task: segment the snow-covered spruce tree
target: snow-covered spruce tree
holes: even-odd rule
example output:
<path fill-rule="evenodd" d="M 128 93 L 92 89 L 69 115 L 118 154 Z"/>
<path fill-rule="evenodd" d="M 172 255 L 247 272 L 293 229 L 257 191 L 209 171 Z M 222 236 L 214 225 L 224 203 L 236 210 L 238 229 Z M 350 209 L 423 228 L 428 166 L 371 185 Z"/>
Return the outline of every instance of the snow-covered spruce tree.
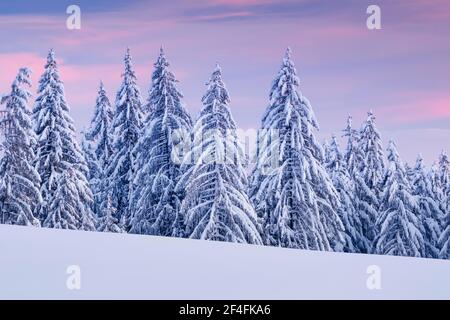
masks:
<path fill-rule="evenodd" d="M 2 141 L 3 156 L 0 160 L 0 223 L 11 224 L 39 226 L 39 221 L 35 216 L 42 200 L 39 189 L 40 185 L 40 178 L 38 173 L 34 168 L 36 137 L 33 130 L 30 115 L 28 108 L 28 101 L 31 96 L 27 88 L 31 86 L 30 77 L 30 70 L 26 68 L 21 68 L 11 87 L 11 93 L 2 97 L 1 104 L 5 106 L 5 115 L 1 122 L 2 130 L 4 135 Z"/>
<path fill-rule="evenodd" d="M 325 139 L 322 146 L 324 155 L 324 164 L 328 164 L 331 160 L 331 157 L 335 155 L 332 155 L 331 147 L 331 143 L 326 139 Z"/>
<path fill-rule="evenodd" d="M 440 205 L 443 212 L 446 213 L 450 211 L 449 202 L 448 184 L 450 183 L 450 161 L 447 153 L 443 150 L 439 156 L 437 176 L 437 188 L 439 189 Z"/>
<path fill-rule="evenodd" d="M 352 120 L 352 116 L 349 115 L 347 119 L 347 125 L 343 132 L 343 137 L 347 137 L 347 143 L 345 151 L 343 156 L 349 173 L 352 175 L 359 171 L 359 165 L 358 165 L 361 160 L 361 155 L 358 151 L 358 144 L 359 138 L 358 131 L 353 128 Z"/>
<path fill-rule="evenodd" d="M 404 161 L 404 166 L 407 178 L 408 178 L 410 184 L 412 185 L 413 183 L 414 168 L 410 166 L 408 162 L 406 161 Z"/>
<path fill-rule="evenodd" d="M 135 156 L 133 151 L 138 141 L 142 123 L 142 102 L 140 92 L 136 82 L 137 80 L 133 68 L 129 49 L 128 48 L 124 60 L 125 66 L 125 70 L 122 76 L 123 80 L 121 86 L 116 95 L 115 110 L 112 122 L 111 132 L 113 140 L 113 154 L 109 163 L 107 172 L 109 181 L 109 186 L 112 192 L 111 197 L 112 205 L 116 210 L 115 216 L 123 227 L 125 231 L 129 231 L 131 215 L 129 209 L 129 203 L 132 184 L 135 174 L 135 170 L 133 164 Z"/>
<path fill-rule="evenodd" d="M 39 216 L 43 227 L 67 228 L 89 230 L 94 230 L 94 219 L 90 206 L 92 202 L 92 193 L 86 178 L 88 171 L 87 165 L 80 149 L 76 141 L 74 125 L 69 113 L 69 107 L 65 99 L 64 87 L 59 75 L 54 51 L 50 50 L 44 72 L 39 81 L 38 95 L 33 110 L 32 118 L 38 139 L 35 166 L 41 178 L 41 184 L 40 188 L 43 202 L 40 207 Z M 62 215 L 62 210 L 68 209 L 66 213 Z M 70 184 L 67 186 L 60 185 L 66 183 Z"/>
<path fill-rule="evenodd" d="M 445 184 L 446 180 L 447 182 L 449 178 L 450 180 L 450 161 L 447 152 L 444 150 L 443 149 L 439 157 L 439 163 L 438 161 L 439 167 L 439 174 L 441 181 L 441 183 Z"/>
<path fill-rule="evenodd" d="M 343 240 L 343 225 L 336 211 L 339 204 L 339 195 L 323 165 L 323 150 L 313 134 L 318 127 L 310 102 L 299 92 L 299 80 L 288 48 L 277 78 L 273 81 L 270 97 L 270 102 L 262 121 L 262 127 L 258 139 L 258 160 L 251 176 L 250 195 L 262 224 L 265 244 L 293 248 L 320 250 L 331 250 L 341 247 Z"/>
<path fill-rule="evenodd" d="M 442 220 L 443 231 L 440 236 L 439 240 L 440 248 L 440 252 L 439 257 L 443 259 L 450 259 L 450 182 L 449 180 L 446 187 L 445 192 L 447 196 L 447 210 L 444 214 L 444 218 Z"/>
<path fill-rule="evenodd" d="M 94 215 L 95 219 L 98 218 L 98 203 L 96 200 L 93 186 L 94 186 L 96 181 L 97 181 L 96 177 L 98 173 L 99 169 L 97 163 L 94 152 L 94 146 L 92 142 L 86 132 L 81 132 L 82 137 L 81 138 L 81 150 L 83 153 L 84 158 L 86 162 L 88 169 L 86 176 L 86 178 L 89 183 L 93 197 L 93 200 L 91 204 L 91 208 Z"/>
<path fill-rule="evenodd" d="M 358 141 L 356 153 L 357 157 L 355 165 L 356 166 L 353 178 L 355 182 L 356 192 L 357 211 L 363 225 L 363 235 L 369 242 L 373 241 L 377 232 L 375 228 L 375 222 L 377 218 L 379 209 L 380 188 L 380 184 L 383 178 L 385 168 L 384 159 L 380 135 L 375 126 L 375 117 L 371 110 L 358 135 Z M 369 249 L 366 253 L 370 253 Z"/>
<path fill-rule="evenodd" d="M 98 175 L 98 167 L 96 159 L 94 152 L 94 146 L 88 134 L 88 133 L 83 131 L 82 134 L 82 138 L 81 147 L 88 169 L 87 178 L 90 184 L 91 184 L 91 180 L 95 179 Z"/>
<path fill-rule="evenodd" d="M 445 259 L 450 259 L 450 162 L 447 154 L 443 151 L 440 156 L 439 161 L 439 168 L 436 175 L 437 177 L 437 186 L 440 191 L 440 206 L 443 212 L 442 225 L 442 233 L 439 240 L 440 248 L 440 252 L 439 257 Z"/>
<path fill-rule="evenodd" d="M 100 208 L 102 212 L 102 216 L 98 218 L 97 230 L 103 232 L 107 232 L 122 233 L 123 231 L 119 224 L 119 220 L 115 217 L 115 213 L 116 209 L 112 206 L 112 202 L 110 192 L 106 192 L 105 197 L 107 197 Z"/>
<path fill-rule="evenodd" d="M 112 109 L 102 81 L 101 81 L 96 100 L 94 116 L 91 122 L 88 130 L 84 133 L 83 148 L 89 169 L 89 182 L 94 195 L 94 211 L 98 217 L 102 215 L 100 208 L 106 204 L 106 195 L 108 190 L 107 175 L 108 166 L 113 153 L 112 142 L 110 131 L 113 115 Z"/>
<path fill-rule="evenodd" d="M 412 185 L 413 195 L 417 197 L 419 213 L 419 217 L 422 223 L 422 228 L 425 244 L 425 251 L 424 256 L 430 258 L 438 258 L 439 254 L 439 249 L 438 242 L 441 231 L 439 222 L 443 214 L 440 208 L 435 194 L 433 190 L 429 175 L 423 163 L 423 159 L 420 154 L 417 158 L 415 166 L 411 169 L 410 178 Z"/>
<path fill-rule="evenodd" d="M 443 192 L 439 176 L 439 170 L 438 163 L 434 162 L 428 171 L 427 175 L 429 180 L 431 184 L 431 186 L 434 196 L 434 198 L 437 202 L 438 203 L 441 210 L 442 212 L 441 204 L 441 200 L 443 196 Z"/>
<path fill-rule="evenodd" d="M 187 190 L 181 206 L 181 211 L 186 217 L 186 236 L 190 238 L 256 244 L 263 244 L 257 225 L 256 214 L 246 193 L 247 181 L 245 170 L 243 166 L 244 156 L 243 148 L 238 141 L 235 124 L 229 106 L 229 95 L 222 79 L 221 70 L 217 65 L 208 83 L 208 89 L 202 99 L 203 107 L 193 129 L 194 135 L 193 146 L 185 158 L 188 169 L 181 178 L 177 188 Z M 194 165 L 190 165 L 192 159 Z"/>
<path fill-rule="evenodd" d="M 353 253 L 366 252 L 370 245 L 362 233 L 362 225 L 355 207 L 356 206 L 355 197 L 355 186 L 346 166 L 345 158 L 341 152 L 337 140 L 336 136 L 333 136 L 329 148 L 329 154 L 328 159 L 325 164 L 326 168 L 330 175 L 334 185 L 340 196 L 340 204 L 337 210 L 337 212 L 343 223 L 345 228 L 345 241 L 343 251 Z"/>
<path fill-rule="evenodd" d="M 418 210 L 418 203 L 417 198 L 413 195 L 407 178 L 405 169 L 399 156 L 394 142 L 390 141 L 387 151 L 388 166 L 384 177 L 381 184 L 382 188 L 381 199 L 380 214 L 376 222 L 376 226 L 379 232 L 374 241 L 374 253 L 381 254 L 404 256 L 423 257 L 425 252 L 425 239 L 424 241 L 421 219 L 417 214 Z"/>
<path fill-rule="evenodd" d="M 358 149 L 362 156 L 362 163 L 360 163 L 359 170 L 362 176 L 367 182 L 367 186 L 372 190 L 379 191 L 380 183 L 383 178 L 385 165 L 384 164 L 383 150 L 382 146 L 381 137 L 375 125 L 375 117 L 372 111 L 369 111 L 367 119 L 363 125 L 359 134 L 359 138 Z"/>
<path fill-rule="evenodd" d="M 92 213 L 86 215 L 87 207 L 85 200 L 92 202 L 92 198 L 80 197 L 80 195 L 89 195 L 91 192 L 87 180 L 80 180 L 80 175 L 77 169 L 69 165 L 62 173 L 57 176 L 56 189 L 53 193 L 53 197 L 48 200 L 48 214 L 43 223 L 43 226 L 61 229 L 72 229 L 95 230 Z"/>
<path fill-rule="evenodd" d="M 169 64 L 162 48 L 161 48 L 152 77 L 152 83 L 146 109 L 150 111 L 144 123 L 142 134 L 135 148 L 136 157 L 135 168 L 136 173 L 130 207 L 133 212 L 133 216 L 131 224 L 131 232 L 136 233 L 180 237 L 184 237 L 184 220 L 180 212 L 181 199 L 179 193 L 175 192 L 175 187 L 180 174 L 180 166 L 182 161 L 185 139 L 190 143 L 190 134 L 192 127 L 192 121 L 182 101 L 182 95 L 176 87 L 176 80 L 174 75 L 169 69 Z"/>
<path fill-rule="evenodd" d="M 360 164 L 363 163 L 363 156 L 359 149 L 359 131 L 354 129 L 353 130 L 352 116 L 347 117 L 347 125 L 343 132 L 343 137 L 347 137 L 347 145 L 344 154 L 344 160 L 353 185 L 353 198 L 356 216 L 354 220 L 359 222 L 362 229 L 359 233 L 360 239 L 355 244 L 356 252 L 365 253 L 369 253 L 372 249 L 372 240 L 368 238 L 368 227 L 375 223 L 369 218 L 371 215 L 376 216 L 376 211 L 371 203 L 377 203 L 378 200 L 373 191 L 368 188 L 365 182 L 361 177 L 360 170 Z"/>

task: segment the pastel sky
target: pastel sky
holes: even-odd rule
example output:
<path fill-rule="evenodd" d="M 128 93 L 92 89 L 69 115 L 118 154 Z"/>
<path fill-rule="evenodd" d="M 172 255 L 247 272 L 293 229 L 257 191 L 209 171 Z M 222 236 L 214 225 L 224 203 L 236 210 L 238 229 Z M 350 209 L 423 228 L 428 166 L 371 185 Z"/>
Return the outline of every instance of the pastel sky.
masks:
<path fill-rule="evenodd" d="M 369 109 L 374 110 L 385 145 L 390 138 L 395 139 L 402 157 L 411 163 L 420 151 L 430 165 L 442 149 L 450 150 L 450 0 L 339 0 L 177 0 L 173 1 L 53 0 L 1 0 L 0 5 L 0 92 L 7 92 L 19 66 L 32 67 L 35 84 L 42 71 L 48 49 L 55 48 L 72 115 L 79 130 L 87 126 L 92 115 L 99 80 L 103 79 L 112 102 L 121 79 L 122 61 L 126 46 L 130 47 L 142 94 L 146 99 L 153 63 L 163 44 L 188 108 L 194 119 L 201 106 L 200 101 L 205 89 L 205 84 L 216 62 L 220 62 L 231 97 L 231 107 L 235 120 L 241 128 L 259 128 L 261 117 L 267 105 L 270 85 L 278 70 L 286 47 L 290 45 L 300 78 L 302 93 L 310 99 L 321 128 L 319 134 L 320 139 L 329 138 L 333 132 L 339 135 L 350 113 L 358 127 Z M 382 30 L 368 30 L 366 26 L 366 9 L 371 3 L 381 6 Z M 81 7 L 81 30 L 67 30 L 66 25 L 66 7 L 75 3 Z"/>

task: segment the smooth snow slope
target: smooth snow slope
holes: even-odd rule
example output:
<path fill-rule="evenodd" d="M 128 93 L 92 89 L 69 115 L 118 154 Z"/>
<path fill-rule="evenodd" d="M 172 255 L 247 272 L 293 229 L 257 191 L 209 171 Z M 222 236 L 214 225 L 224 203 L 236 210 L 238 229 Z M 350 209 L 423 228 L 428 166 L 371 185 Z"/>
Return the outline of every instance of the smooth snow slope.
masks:
<path fill-rule="evenodd" d="M 59 230 L 0 225 L 0 298 L 47 298 L 65 299 L 69 298 L 178 299 L 296 299 L 335 298 L 339 299 L 420 298 L 450 298 L 450 261 L 319 252 L 204 241 L 131 235 Z M 67 277 L 66 270 L 69 265 L 79 265 L 81 269 L 81 290 L 69 290 L 66 286 Z M 381 290 L 369 290 L 366 285 L 367 277 L 366 270 L 369 265 L 378 265 L 381 269 Z"/>

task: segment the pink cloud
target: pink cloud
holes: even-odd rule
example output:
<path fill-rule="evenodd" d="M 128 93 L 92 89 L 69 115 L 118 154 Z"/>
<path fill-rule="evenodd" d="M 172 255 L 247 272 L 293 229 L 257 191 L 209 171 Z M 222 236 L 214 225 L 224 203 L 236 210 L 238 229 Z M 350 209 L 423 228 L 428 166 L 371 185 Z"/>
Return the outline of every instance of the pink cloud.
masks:
<path fill-rule="evenodd" d="M 113 98 L 117 86 L 120 81 L 122 65 L 118 63 L 117 65 L 98 65 L 92 66 L 86 65 L 66 64 L 65 61 L 57 57 L 61 79 L 64 83 L 66 91 L 66 96 L 70 105 L 74 108 L 78 109 L 93 106 L 95 99 L 98 85 L 100 80 L 104 80 L 110 93 L 110 97 Z M 10 86 L 16 75 L 19 68 L 24 67 L 29 67 L 33 71 L 32 76 L 32 80 L 33 84 L 31 90 L 34 98 L 37 90 L 37 84 L 42 73 L 43 74 L 46 57 L 31 53 L 19 52 L 17 53 L 0 53 L 0 94 L 9 92 Z"/>
<path fill-rule="evenodd" d="M 236 6 L 247 6 L 260 5 L 270 3 L 274 3 L 277 1 L 281 1 L 279 0 L 209 0 L 204 3 L 211 6 L 217 5 Z"/>
<path fill-rule="evenodd" d="M 52 36 L 48 39 L 58 46 L 73 47 L 89 45 L 93 45 L 106 44 L 119 39 L 124 39 L 128 37 L 133 34 L 131 31 L 123 30 L 106 31 L 102 30 L 96 30 L 92 28 L 87 28 L 78 31 L 72 31 L 72 33 L 69 33 L 66 31 Z"/>
<path fill-rule="evenodd" d="M 44 58 L 36 54 L 32 53 L 20 52 L 15 53 L 0 53 L 0 90 L 1 94 L 9 92 L 10 86 L 18 72 L 19 68 L 24 67 L 28 67 L 33 71 L 32 78 L 34 83 L 36 83 L 39 75 L 42 73 L 45 60 Z"/>
<path fill-rule="evenodd" d="M 13 27 L 20 27 L 20 29 L 39 30 L 51 29 L 58 30 L 56 29 L 66 28 L 65 20 L 65 16 L 62 15 L 58 18 L 50 16 L 38 15 L 1 15 L 0 23 L 0 27 L 9 29 Z"/>
<path fill-rule="evenodd" d="M 253 15 L 253 13 L 249 11 L 239 11 L 235 12 L 230 12 L 217 14 L 211 15 L 204 15 L 197 17 L 188 19 L 190 20 L 188 21 L 211 21 L 225 19 L 230 18 L 249 17 Z"/>
<path fill-rule="evenodd" d="M 142 42 L 146 35 L 174 26 L 177 22 L 173 19 L 156 20 L 149 20 L 142 17 L 140 12 L 136 12 L 136 19 L 130 19 L 129 15 L 121 13 L 105 13 L 98 15 L 92 15 L 86 14 L 89 18 L 84 19 L 80 30 L 70 30 L 64 29 L 59 32 L 54 33 L 49 39 L 58 45 L 73 47 L 91 45 L 90 50 L 95 50 L 100 45 L 109 45 L 112 43 L 119 43 Z"/>
<path fill-rule="evenodd" d="M 405 99 L 406 103 L 386 106 L 376 109 L 379 116 L 384 118 L 384 121 L 396 123 L 413 123 L 431 120 L 450 118 L 450 96 L 440 95 L 437 93 L 429 92 L 431 93 L 412 94 Z"/>
<path fill-rule="evenodd" d="M 450 6 L 448 0 L 435 0 L 431 1 L 427 0 L 416 0 L 414 1 L 409 1 L 404 3 L 403 6 L 406 6 L 406 9 L 415 9 L 411 15 L 410 23 L 413 23 L 419 21 L 423 22 L 427 22 L 448 21 L 448 18 L 450 18 Z"/>
<path fill-rule="evenodd" d="M 120 64 L 114 65 L 99 65 L 91 66 L 87 65 L 65 64 L 63 62 L 59 64 L 61 78 L 65 85 L 67 93 L 73 90 L 78 91 L 77 96 L 77 101 L 83 101 L 84 93 L 81 97 L 78 93 L 82 93 L 83 89 L 92 85 L 93 84 L 95 89 L 102 79 L 106 84 L 119 82 L 122 69 Z M 93 93 L 95 97 L 96 90 L 87 94 L 92 98 Z"/>
<path fill-rule="evenodd" d="M 205 0 L 203 1 L 204 5 L 213 6 L 221 5 L 231 7 L 235 7 L 254 6 L 270 4 L 278 4 L 293 3 L 298 4 L 304 2 L 306 3 L 310 0 Z"/>

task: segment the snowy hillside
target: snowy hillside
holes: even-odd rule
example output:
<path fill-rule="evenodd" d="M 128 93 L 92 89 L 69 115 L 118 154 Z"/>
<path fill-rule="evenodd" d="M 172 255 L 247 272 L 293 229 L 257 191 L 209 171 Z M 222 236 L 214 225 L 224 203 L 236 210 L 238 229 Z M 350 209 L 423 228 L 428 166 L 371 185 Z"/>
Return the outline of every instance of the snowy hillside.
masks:
<path fill-rule="evenodd" d="M 205 241 L 121 234 L 62 230 L 0 225 L 0 298 L 66 298 L 183 299 L 268 299 L 353 298 L 357 299 L 404 298 L 408 299 L 419 298 L 450 299 L 450 261 L 426 259 L 319 252 Z M 368 266 L 379 266 L 381 290 L 369 290 L 367 286 Z M 67 270 L 70 265 L 80 269 L 80 290 L 69 290 L 66 285 L 68 277 Z"/>

